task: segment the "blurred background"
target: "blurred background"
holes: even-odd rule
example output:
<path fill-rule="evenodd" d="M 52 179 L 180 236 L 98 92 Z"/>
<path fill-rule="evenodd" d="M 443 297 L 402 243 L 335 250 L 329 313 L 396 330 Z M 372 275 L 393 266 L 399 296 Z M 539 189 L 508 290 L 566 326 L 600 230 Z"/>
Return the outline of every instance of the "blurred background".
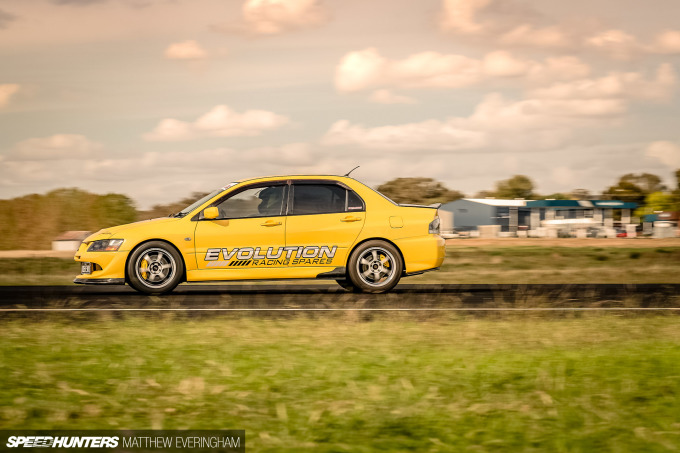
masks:
<path fill-rule="evenodd" d="M 680 1 L 572 0 L 568 2 L 517 0 L 0 0 L 0 429 L 164 429 L 245 428 L 249 451 L 632 451 L 676 451 L 680 437 L 680 341 L 676 310 L 680 309 L 680 150 L 678 84 Z M 344 174 L 359 164 L 352 176 L 400 203 L 438 204 L 448 254 L 440 271 L 409 278 L 392 293 L 378 296 L 347 293 L 331 281 L 286 285 L 180 286 L 176 295 L 148 298 L 122 288 L 75 287 L 73 251 L 87 235 L 104 227 L 174 214 L 204 194 L 239 179 L 276 174 Z M 458 311 L 362 312 L 373 307 L 452 308 Z M 200 308 L 265 308 L 260 312 L 191 312 Z M 543 312 L 485 312 L 486 308 L 564 310 Z M 336 312 L 304 312 L 304 307 L 340 309 Z M 301 311 L 267 312 L 267 308 L 293 308 Z"/>
<path fill-rule="evenodd" d="M 73 187 L 95 194 L 117 193 L 126 196 L 139 212 L 178 202 L 196 192 L 207 192 L 234 180 L 261 175 L 301 173 L 343 174 L 361 164 L 354 176 L 374 187 L 400 177 L 428 177 L 469 197 L 494 189 L 495 182 L 525 174 L 534 184 L 524 195 L 569 194 L 578 188 L 598 198 L 628 173 L 656 175 L 658 179 L 643 181 L 641 201 L 651 192 L 677 189 L 675 172 L 680 166 L 676 64 L 680 57 L 680 30 L 674 20 L 680 13 L 680 4 L 673 0 L 658 0 L 653 8 L 637 1 L 544 2 L 533 0 L 322 1 L 318 0 L 118 0 L 3 0 L 0 4 L 0 125 L 0 199 Z"/>

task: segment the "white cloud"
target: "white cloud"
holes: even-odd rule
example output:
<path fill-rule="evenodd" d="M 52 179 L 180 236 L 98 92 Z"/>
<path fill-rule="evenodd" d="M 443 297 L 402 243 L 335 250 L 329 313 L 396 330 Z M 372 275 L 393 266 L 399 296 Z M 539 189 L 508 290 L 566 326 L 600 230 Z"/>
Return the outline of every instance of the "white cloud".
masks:
<path fill-rule="evenodd" d="M 526 75 L 530 68 L 534 63 L 528 60 L 518 58 L 506 51 L 494 51 L 486 55 L 482 61 L 484 73 L 491 77 L 516 77 Z"/>
<path fill-rule="evenodd" d="M 47 137 L 41 138 L 31 138 L 18 143 L 12 150 L 9 156 L 10 160 L 18 161 L 22 160 L 41 161 L 52 161 L 64 159 L 78 159 L 96 157 L 97 153 L 104 147 L 101 144 L 90 140 L 85 136 L 76 134 L 58 134 Z"/>
<path fill-rule="evenodd" d="M 291 30 L 318 25 L 327 19 L 327 15 L 321 6 L 319 0 L 247 0 L 242 9 L 244 20 L 249 31 L 257 34 L 270 35 L 279 34 Z"/>
<path fill-rule="evenodd" d="M 474 149 L 482 146 L 484 138 L 480 132 L 460 129 L 450 122 L 444 121 L 432 120 L 416 123 L 368 128 L 362 125 L 355 125 L 346 120 L 342 120 L 334 123 L 321 141 L 326 145 L 357 145 L 368 149 L 403 150 L 425 149 L 432 150 L 447 150 Z"/>
<path fill-rule="evenodd" d="M 318 155 L 318 148 L 305 143 L 291 143 L 286 145 L 238 150 L 230 148 L 167 152 L 148 152 L 132 155 L 109 153 L 105 156 L 83 155 L 71 160 L 4 160 L 0 166 L 0 186 L 6 192 L 22 193 L 48 190 L 60 187 L 71 187 L 76 180 L 79 187 L 98 192 L 112 192 L 129 194 L 145 208 L 155 203 L 176 201 L 195 191 L 209 191 L 238 179 L 273 174 L 293 174 L 314 173 L 322 167 L 326 167 L 326 174 L 338 169 L 329 164 L 318 164 L 326 156 Z M 225 168 L 224 162 L 230 163 Z"/>
<path fill-rule="evenodd" d="M 462 34 L 477 34 L 483 32 L 486 28 L 484 24 L 478 23 L 476 16 L 478 11 L 488 6 L 493 0 L 443 0 L 442 9 L 440 20 L 440 25 L 442 29 L 456 32 Z"/>
<path fill-rule="evenodd" d="M 680 145 L 669 141 L 655 141 L 648 145 L 645 151 L 646 155 L 657 159 L 662 163 L 674 169 L 680 168 Z"/>
<path fill-rule="evenodd" d="M 553 48 L 571 48 L 571 37 L 563 30 L 559 27 L 555 26 L 541 27 L 535 27 L 529 24 L 522 24 L 510 30 L 506 33 L 500 36 L 499 40 L 500 44 L 514 46 L 519 46 L 550 49 Z"/>
<path fill-rule="evenodd" d="M 680 30 L 666 30 L 658 33 L 651 42 L 644 43 L 636 36 L 624 30 L 594 24 L 586 13 L 564 20 L 553 20 L 534 10 L 526 3 L 503 0 L 442 0 L 439 24 L 443 31 L 492 46 L 521 47 L 567 51 L 592 50 L 617 60 L 628 60 L 644 54 L 680 54 Z"/>
<path fill-rule="evenodd" d="M 207 58 L 208 54 L 206 50 L 202 48 L 198 42 L 194 40 L 185 41 L 174 43 L 168 46 L 163 55 L 168 59 L 193 60 L 198 60 Z"/>
<path fill-rule="evenodd" d="M 402 88 L 444 87 L 449 88 L 458 88 L 472 85 L 479 82 L 483 76 L 482 65 L 480 61 L 460 55 L 451 54 L 447 55 L 431 51 L 417 53 L 400 60 L 390 60 L 381 56 L 376 48 L 370 48 L 360 51 L 350 52 L 342 58 L 336 70 L 335 83 L 337 90 L 347 92 L 358 91 L 380 86 L 392 86 Z"/>
<path fill-rule="evenodd" d="M 15 94 L 20 90 L 20 85 L 16 84 L 0 84 L 0 108 L 4 107 L 9 104 L 11 98 Z"/>
<path fill-rule="evenodd" d="M 506 51 L 495 51 L 487 54 L 481 60 L 455 54 L 446 54 L 430 51 L 413 54 L 403 59 L 393 60 L 383 57 L 376 48 L 368 48 L 363 50 L 350 52 L 343 57 L 336 68 L 335 77 L 335 85 L 338 90 L 344 92 L 352 92 L 381 87 L 391 87 L 411 89 L 418 88 L 460 88 L 475 85 L 489 80 L 515 78 L 523 78 L 532 83 L 543 83 L 586 76 L 590 70 L 589 66 L 575 57 L 557 57 L 547 58 L 542 62 L 519 58 Z"/>
<path fill-rule="evenodd" d="M 547 48 L 571 48 L 571 35 L 559 25 L 540 26 L 530 23 L 540 15 L 527 6 L 516 2 L 509 2 L 502 0 L 443 0 L 440 18 L 440 28 L 445 31 L 464 36 L 480 39 L 488 39 L 504 45 L 524 47 Z"/>
<path fill-rule="evenodd" d="M 591 71 L 590 66 L 578 58 L 573 56 L 559 56 L 546 58 L 542 64 L 537 64 L 531 67 L 528 76 L 529 80 L 535 84 L 542 84 L 551 83 L 557 80 L 572 80 L 582 78 L 588 76 Z"/>
<path fill-rule="evenodd" d="M 680 54 L 680 30 L 666 30 L 659 33 L 650 47 L 651 51 L 655 53 L 666 54 Z"/>
<path fill-rule="evenodd" d="M 597 33 L 593 36 L 586 38 L 584 43 L 586 47 L 600 51 L 616 59 L 627 60 L 637 55 L 644 50 L 636 37 L 624 31 L 616 29 L 612 29 Z"/>
<path fill-rule="evenodd" d="M 381 89 L 373 92 L 369 99 L 371 102 L 385 104 L 412 104 L 416 103 L 416 100 L 410 97 L 396 94 L 386 89 Z"/>
<path fill-rule="evenodd" d="M 187 122 L 170 118 L 161 120 L 154 130 L 143 136 L 148 141 L 182 141 L 210 137 L 256 136 L 266 131 L 277 129 L 290 122 L 287 117 L 263 110 L 248 110 L 242 113 L 235 112 L 225 105 L 218 105 L 192 122 Z"/>
<path fill-rule="evenodd" d="M 677 85 L 677 79 L 676 74 L 672 66 L 668 64 L 661 64 L 657 70 L 655 79 L 646 80 L 643 74 L 636 72 L 629 72 L 625 73 L 615 72 L 603 77 L 594 79 L 583 79 L 570 82 L 557 84 L 544 88 L 539 88 L 531 91 L 530 95 L 537 98 L 558 99 L 609 99 L 613 98 L 630 99 L 667 100 L 671 98 Z"/>
<path fill-rule="evenodd" d="M 370 127 L 345 120 L 335 122 L 322 139 L 323 145 L 352 145 L 368 149 L 451 151 L 487 149 L 494 149 L 498 151 L 547 149 L 561 146 L 577 130 L 589 127 L 602 127 L 614 124 L 621 115 L 627 112 L 628 104 L 622 99 L 528 99 L 517 101 L 508 100 L 499 94 L 489 94 L 468 117 L 453 117 L 442 120 L 432 119 L 415 123 Z"/>

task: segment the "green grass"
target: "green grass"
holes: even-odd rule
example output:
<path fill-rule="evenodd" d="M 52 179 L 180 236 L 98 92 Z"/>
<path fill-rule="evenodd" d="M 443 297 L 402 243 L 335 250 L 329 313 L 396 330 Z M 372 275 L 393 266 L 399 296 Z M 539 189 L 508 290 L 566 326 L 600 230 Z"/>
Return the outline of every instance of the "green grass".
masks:
<path fill-rule="evenodd" d="M 446 258 L 441 270 L 406 279 L 403 283 L 462 283 L 467 284 L 526 283 L 680 283 L 680 247 L 617 248 L 524 246 L 504 247 L 495 246 L 475 247 L 457 245 L 448 247 Z M 79 272 L 79 264 L 70 259 L 48 258 L 18 258 L 14 259 L 0 259 L 0 285 L 41 285 L 70 284 Z M 329 283 L 310 280 L 293 283 Z"/>
<path fill-rule="evenodd" d="M 360 323 L 349 315 L 323 319 L 296 318 L 279 320 L 236 317 L 191 320 L 168 317 L 79 320 L 47 317 L 42 320 L 4 319 L 0 331 L 0 429 L 100 428 L 114 429 L 245 428 L 249 451 L 293 452 L 306 451 L 414 451 L 657 452 L 674 451 L 680 444 L 680 333 L 677 316 L 634 317 L 592 316 L 556 320 L 524 315 L 495 319 L 441 317 L 424 323 L 400 315 Z"/>
<path fill-rule="evenodd" d="M 542 283 L 566 284 L 571 283 L 680 283 L 680 248 L 675 247 L 659 248 L 612 248 L 523 246 L 507 247 L 491 246 L 483 247 L 449 246 L 444 264 L 439 272 L 428 273 L 404 281 L 410 283 L 458 283 L 473 284 L 477 283 L 498 284 L 521 283 L 525 284 Z"/>
<path fill-rule="evenodd" d="M 43 258 L 0 258 L 0 285 L 58 285 L 71 284 L 73 280 L 80 272 L 80 265 L 72 259 L 41 257 Z"/>

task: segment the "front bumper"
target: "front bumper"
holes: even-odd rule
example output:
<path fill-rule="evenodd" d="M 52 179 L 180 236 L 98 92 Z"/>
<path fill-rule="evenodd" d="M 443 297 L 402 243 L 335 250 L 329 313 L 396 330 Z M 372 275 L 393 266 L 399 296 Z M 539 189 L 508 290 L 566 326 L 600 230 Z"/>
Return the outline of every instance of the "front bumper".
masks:
<path fill-rule="evenodd" d="M 93 269 L 92 274 L 80 274 L 75 278 L 74 283 L 85 284 L 125 284 L 125 270 L 127 258 L 129 251 L 106 252 L 87 252 L 87 245 L 82 244 L 74 257 L 75 262 L 90 262 L 97 265 L 97 269 Z"/>
<path fill-rule="evenodd" d="M 77 284 L 84 284 L 107 285 L 125 285 L 125 278 L 82 278 L 76 277 L 73 282 Z"/>

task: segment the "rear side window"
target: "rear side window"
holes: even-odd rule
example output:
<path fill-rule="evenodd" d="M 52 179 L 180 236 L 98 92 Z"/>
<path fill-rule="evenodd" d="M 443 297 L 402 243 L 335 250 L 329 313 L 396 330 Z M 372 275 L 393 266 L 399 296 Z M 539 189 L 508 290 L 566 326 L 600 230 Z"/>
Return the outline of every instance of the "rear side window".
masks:
<path fill-rule="evenodd" d="M 364 211 L 364 205 L 363 201 L 354 191 L 348 190 L 348 196 L 347 211 Z"/>
<path fill-rule="evenodd" d="M 364 204 L 360 197 L 353 192 L 334 184 L 295 184 L 293 190 L 292 210 L 288 214 L 299 215 L 311 214 L 340 213 L 350 211 L 360 211 L 364 210 Z"/>

